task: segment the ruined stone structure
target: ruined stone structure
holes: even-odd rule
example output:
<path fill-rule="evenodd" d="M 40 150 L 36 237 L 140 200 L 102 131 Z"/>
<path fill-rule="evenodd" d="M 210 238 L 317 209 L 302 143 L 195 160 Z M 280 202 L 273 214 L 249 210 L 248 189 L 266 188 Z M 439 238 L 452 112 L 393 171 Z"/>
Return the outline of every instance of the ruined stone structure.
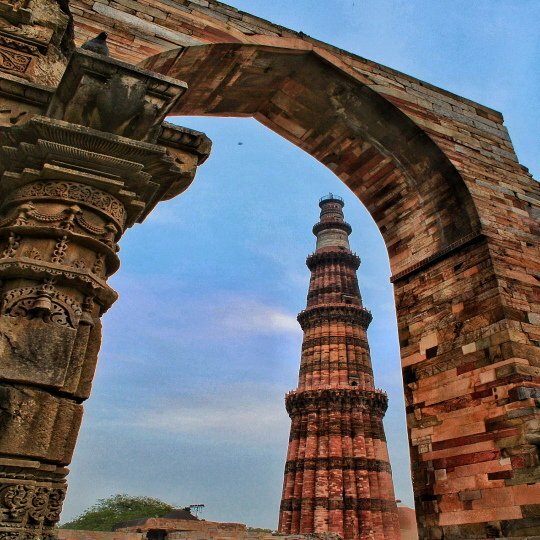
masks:
<path fill-rule="evenodd" d="M 50 91 L 7 78 L 11 92 L 3 103 L 38 94 L 46 106 L 37 114 L 16 125 L 0 129 L 0 277 L 2 284 L 2 301 L 0 309 L 0 508 L 0 539 L 23 540 L 54 537 L 53 528 L 59 518 L 66 487 L 65 478 L 81 420 L 83 402 L 89 395 L 100 343 L 100 317 L 116 299 L 116 294 L 107 284 L 107 278 L 118 269 L 117 242 L 126 229 L 142 219 L 161 200 L 175 196 L 189 185 L 197 166 L 209 153 L 209 141 L 204 135 L 162 122 L 170 108 L 186 89 L 183 83 L 83 51 L 74 53 L 56 90 Z"/>
<path fill-rule="evenodd" d="M 1 524 L 4 538 L 26 538 L 51 530 L 60 509 L 66 471 L 99 345 L 99 316 L 115 299 L 104 280 L 116 267 L 115 243 L 126 228 L 143 217 L 159 200 L 184 190 L 209 147 L 203 135 L 161 124 L 166 114 L 252 116 L 328 166 L 361 200 L 375 220 L 387 246 L 393 274 L 408 418 L 414 490 L 421 539 L 525 537 L 540 534 L 539 388 L 540 382 L 538 271 L 538 185 L 518 162 L 500 113 L 373 62 L 211 0 L 0 0 L 1 202 L 2 259 L 2 390 L 0 394 Z M 108 32 L 112 60 L 79 53 L 67 61 L 73 46 L 104 30 Z"/>
<path fill-rule="evenodd" d="M 399 523 L 386 441 L 382 420 L 387 407 L 386 393 L 375 389 L 366 330 L 373 317 L 363 306 L 356 275 L 361 259 L 350 251 L 348 237 L 352 228 L 344 220 L 342 199 L 330 195 L 320 200 L 320 220 L 312 229 L 317 238 L 316 251 L 306 259 L 311 276 L 306 309 L 299 314 L 298 319 L 304 333 L 298 388 L 286 395 L 286 407 L 292 421 L 280 512 L 279 531 L 285 533 L 336 533 L 346 540 L 392 540 L 400 538 Z"/>

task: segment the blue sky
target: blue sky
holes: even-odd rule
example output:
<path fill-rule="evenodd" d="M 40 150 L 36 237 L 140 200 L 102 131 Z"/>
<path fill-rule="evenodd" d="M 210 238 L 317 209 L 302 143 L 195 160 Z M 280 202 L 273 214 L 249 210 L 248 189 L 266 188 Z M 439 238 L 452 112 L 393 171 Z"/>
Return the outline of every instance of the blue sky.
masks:
<path fill-rule="evenodd" d="M 235 521 L 272 528 L 276 526 L 289 424 L 283 401 L 284 393 L 296 386 L 302 335 L 294 317 L 304 307 L 309 277 L 304 258 L 315 248 L 311 228 L 318 218 L 318 197 L 331 191 L 344 197 L 346 218 L 353 226 L 351 246 L 362 258 L 359 276 L 364 302 L 374 315 L 369 334 L 377 385 L 388 391 L 391 404 L 385 421 L 398 497 L 412 504 L 396 324 L 388 260 L 382 238 L 367 211 L 338 179 L 312 158 L 251 119 L 180 118 L 172 120 L 207 133 L 215 141 L 212 157 L 200 170 L 192 187 L 178 199 L 160 205 L 145 223 L 128 231 L 121 243 L 122 268 L 110 281 L 121 297 L 104 318 L 104 339 L 92 397 L 89 401 L 69 477 L 70 486 L 62 520 L 69 520 L 97 500 L 119 492 L 158 497 L 179 506 L 206 503 L 205 520 Z M 539 177 L 540 76 L 538 71 L 540 3 L 536 0 L 408 0 L 297 0 L 238 0 L 232 5 L 404 72 L 503 112 L 521 163 Z"/>

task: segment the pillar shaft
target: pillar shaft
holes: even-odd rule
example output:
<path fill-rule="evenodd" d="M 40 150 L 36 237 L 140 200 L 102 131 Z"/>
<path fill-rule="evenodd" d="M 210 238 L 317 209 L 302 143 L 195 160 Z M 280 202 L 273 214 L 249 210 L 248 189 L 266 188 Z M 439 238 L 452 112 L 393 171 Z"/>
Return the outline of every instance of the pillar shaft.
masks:
<path fill-rule="evenodd" d="M 117 243 L 125 230 L 141 219 L 161 200 L 172 196 L 189 186 L 199 162 L 209 153 L 209 140 L 202 134 L 161 123 L 170 106 L 182 95 L 185 85 L 91 53 L 75 52 L 45 114 L 36 116 L 19 126 L 0 129 L 0 278 L 1 282 L 0 337 L 0 538 L 14 540 L 52 537 L 66 491 L 66 478 L 82 416 L 82 402 L 89 396 L 101 339 L 100 316 L 116 301 L 117 294 L 107 285 L 107 278 L 119 268 Z"/>

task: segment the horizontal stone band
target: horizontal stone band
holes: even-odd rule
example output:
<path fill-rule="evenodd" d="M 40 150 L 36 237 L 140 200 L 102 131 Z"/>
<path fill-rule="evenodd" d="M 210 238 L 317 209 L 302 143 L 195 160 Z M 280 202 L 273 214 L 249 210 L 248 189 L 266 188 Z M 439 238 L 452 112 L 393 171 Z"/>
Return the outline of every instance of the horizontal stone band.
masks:
<path fill-rule="evenodd" d="M 288 511 L 316 509 L 337 510 L 372 511 L 378 512 L 395 511 L 396 507 L 396 500 L 374 499 L 359 499 L 351 497 L 344 497 L 341 499 L 336 499 L 318 498 L 296 498 L 286 499 L 281 502 L 280 511 Z"/>
<path fill-rule="evenodd" d="M 342 437 L 349 437 L 353 439 L 358 436 L 368 439 L 378 440 L 386 443 L 386 439 L 381 418 L 370 418 L 370 422 L 360 423 L 351 421 L 351 426 L 343 426 L 342 422 L 336 423 L 330 423 L 324 427 L 318 426 L 316 433 L 317 438 L 327 437 L 331 435 L 338 435 Z M 304 439 L 308 438 L 307 423 L 299 428 L 292 427 L 290 434 L 289 441 Z"/>
<path fill-rule="evenodd" d="M 328 470 L 333 469 L 359 471 L 384 472 L 391 473 L 391 468 L 388 462 L 381 460 L 365 458 L 366 457 L 349 458 L 345 457 L 339 458 L 323 458 L 307 459 L 291 460 L 286 462 L 285 469 L 285 473 L 308 470 Z"/>
<path fill-rule="evenodd" d="M 322 337 L 310 338 L 304 340 L 302 346 L 302 351 L 313 347 L 338 344 L 342 344 L 359 347 L 363 348 L 369 351 L 369 346 L 367 340 L 355 337 L 349 336 L 320 336 Z"/>
<path fill-rule="evenodd" d="M 306 262 L 307 267 L 312 270 L 318 265 L 322 263 L 341 263 L 351 267 L 352 269 L 357 270 L 360 265 L 360 258 L 355 254 L 350 252 L 336 251 L 330 251 L 326 252 L 317 252 L 312 254 L 307 257 Z"/>
<path fill-rule="evenodd" d="M 299 313 L 297 319 L 301 327 L 304 331 L 309 327 L 330 321 L 339 321 L 351 324 L 357 324 L 367 329 L 372 319 L 371 313 L 363 307 L 351 305 L 334 305 L 320 306 L 309 308 Z"/>
<path fill-rule="evenodd" d="M 325 221 L 323 222 L 319 222 L 313 226 L 312 230 L 314 235 L 316 235 L 320 232 L 327 229 L 339 229 L 344 231 L 348 234 L 351 234 L 352 228 L 349 223 L 342 221 Z"/>
<path fill-rule="evenodd" d="M 286 408 L 289 415 L 294 415 L 309 412 L 314 412 L 322 410 L 337 410 L 341 411 L 358 409 L 383 416 L 388 406 L 388 397 L 382 392 L 340 388 L 338 389 L 330 389 L 299 391 L 291 392 L 286 396 Z"/>
<path fill-rule="evenodd" d="M 360 297 L 358 289 L 352 287 L 348 287 L 341 283 L 335 285 L 320 287 L 312 286 L 307 296 L 308 300 L 312 298 L 317 297 L 324 294 L 339 293 L 339 294 L 354 297 L 359 300 Z M 335 273 L 338 275 L 341 277 L 340 273 Z M 328 277 L 328 273 L 324 275 Z"/>
<path fill-rule="evenodd" d="M 358 362 L 354 362 L 340 361 L 336 362 L 320 361 L 313 361 L 308 363 L 304 356 L 303 362 L 299 370 L 299 374 L 315 373 L 319 373 L 324 370 L 348 370 L 350 374 L 359 373 L 365 373 L 369 375 L 373 375 L 373 371 L 371 367 L 365 364 Z"/>
<path fill-rule="evenodd" d="M 69 202 L 84 205 L 97 210 L 113 220 L 122 230 L 125 225 L 126 219 L 126 211 L 124 205 L 114 196 L 92 186 L 72 181 L 39 181 L 32 183 L 23 185 L 8 195 L 5 199 L 3 205 L 24 203 L 35 200 L 46 201 L 54 201 Z"/>

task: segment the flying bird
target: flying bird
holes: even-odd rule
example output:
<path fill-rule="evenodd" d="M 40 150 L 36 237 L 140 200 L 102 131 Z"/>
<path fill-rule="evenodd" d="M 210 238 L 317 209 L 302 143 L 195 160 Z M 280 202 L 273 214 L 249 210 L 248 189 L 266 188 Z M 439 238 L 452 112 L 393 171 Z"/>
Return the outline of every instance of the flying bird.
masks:
<path fill-rule="evenodd" d="M 109 56 L 109 49 L 106 42 L 108 35 L 106 32 L 101 32 L 98 36 L 85 42 L 80 48 L 86 50 L 105 56 Z"/>

